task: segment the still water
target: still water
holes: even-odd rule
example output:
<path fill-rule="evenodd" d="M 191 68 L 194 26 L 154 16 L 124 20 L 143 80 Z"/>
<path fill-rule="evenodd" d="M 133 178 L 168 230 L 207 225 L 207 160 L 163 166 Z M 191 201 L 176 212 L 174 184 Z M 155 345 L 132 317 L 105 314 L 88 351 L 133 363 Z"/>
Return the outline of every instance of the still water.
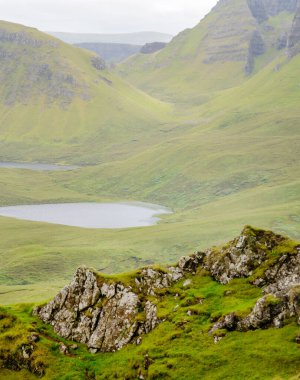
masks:
<path fill-rule="evenodd" d="M 156 224 L 159 220 L 158 215 L 168 214 L 172 211 L 162 206 L 138 202 L 129 202 L 127 203 L 75 203 L 53 204 L 31 205 L 25 205 L 4 207 L 0 207 L 0 216 L 10 217 L 23 220 L 36 221 L 85 228 L 95 228 L 99 229 L 104 228 L 111 229 L 150 226 Z"/>

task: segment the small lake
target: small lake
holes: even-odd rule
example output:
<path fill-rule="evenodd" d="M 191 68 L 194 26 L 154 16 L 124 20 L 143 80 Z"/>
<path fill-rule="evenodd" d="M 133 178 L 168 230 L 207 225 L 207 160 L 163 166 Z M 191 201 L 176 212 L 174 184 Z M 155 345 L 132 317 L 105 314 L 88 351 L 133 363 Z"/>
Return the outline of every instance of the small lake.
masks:
<path fill-rule="evenodd" d="M 78 166 L 62 165 L 45 164 L 37 163 L 24 163 L 4 162 L 0 162 L 0 168 L 22 169 L 37 171 L 63 171 L 74 170 L 79 168 Z"/>
<path fill-rule="evenodd" d="M 170 210 L 162 206 L 139 202 L 130 202 L 126 203 L 72 203 L 56 204 L 28 205 L 0 207 L 0 216 L 16 218 L 17 219 L 50 223 L 76 227 L 104 229 L 113 229 L 150 226 L 156 224 L 159 220 L 159 215 L 172 213 Z"/>

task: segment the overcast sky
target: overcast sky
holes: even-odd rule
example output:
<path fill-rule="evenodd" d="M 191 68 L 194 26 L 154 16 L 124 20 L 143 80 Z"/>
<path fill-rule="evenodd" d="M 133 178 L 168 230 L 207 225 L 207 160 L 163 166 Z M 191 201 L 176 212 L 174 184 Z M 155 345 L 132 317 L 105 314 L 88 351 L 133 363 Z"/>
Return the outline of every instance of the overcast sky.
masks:
<path fill-rule="evenodd" d="M 53 31 L 99 33 L 115 33 L 145 31 L 157 31 L 175 34 L 186 28 L 195 26 L 210 10 L 217 2 L 217 0 L 0 0 L 0 19 L 32 26 L 44 31 Z"/>

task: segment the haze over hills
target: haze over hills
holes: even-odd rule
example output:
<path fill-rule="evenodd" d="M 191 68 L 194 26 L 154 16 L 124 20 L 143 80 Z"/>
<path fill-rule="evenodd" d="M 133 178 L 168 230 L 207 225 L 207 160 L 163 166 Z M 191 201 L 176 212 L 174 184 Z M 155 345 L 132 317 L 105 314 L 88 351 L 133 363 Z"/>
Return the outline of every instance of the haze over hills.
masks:
<path fill-rule="evenodd" d="M 146 44 L 142 46 L 138 45 L 120 44 L 112 43 L 84 43 L 74 44 L 74 45 L 94 52 L 97 54 L 107 62 L 110 63 L 118 63 L 137 53 L 146 54 L 151 54 L 156 52 L 162 49 L 166 46 L 166 42 L 151 42 Z"/>
<path fill-rule="evenodd" d="M 76 33 L 54 32 L 45 32 L 65 42 L 70 44 L 87 43 L 116 43 L 121 44 L 142 45 L 153 42 L 168 42 L 172 39 L 172 35 L 169 34 L 151 31 L 146 31 L 130 33 L 108 34 L 100 34 L 80 33 Z"/>
<path fill-rule="evenodd" d="M 89 50 L 94 52 L 104 59 L 108 63 L 116 63 L 120 62 L 124 60 L 132 55 L 139 53 L 142 47 L 141 45 L 124 44 L 110 43 L 79 43 L 73 45 L 88 50 Z"/>

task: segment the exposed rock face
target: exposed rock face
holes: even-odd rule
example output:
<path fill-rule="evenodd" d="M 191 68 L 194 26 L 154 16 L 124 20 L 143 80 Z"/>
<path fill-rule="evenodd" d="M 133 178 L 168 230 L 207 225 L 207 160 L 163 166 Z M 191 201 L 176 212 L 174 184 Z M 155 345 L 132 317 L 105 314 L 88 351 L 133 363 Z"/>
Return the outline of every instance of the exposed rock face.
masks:
<path fill-rule="evenodd" d="M 265 21 L 271 16 L 275 16 L 280 13 L 284 11 L 291 12 L 291 13 L 295 12 L 297 4 L 297 0 L 247 0 L 249 7 L 254 18 L 260 23 Z"/>
<path fill-rule="evenodd" d="M 294 18 L 291 32 L 288 38 L 287 47 L 288 47 L 289 55 L 292 56 L 296 54 L 300 51 L 300 1 L 298 1 L 298 3 L 296 13 Z"/>
<path fill-rule="evenodd" d="M 267 20 L 268 18 L 268 16 L 266 8 L 264 2 L 261 0 L 248 0 L 248 5 L 254 18 L 260 23 Z"/>
<path fill-rule="evenodd" d="M 138 322 L 136 318 L 142 307 L 142 302 L 137 295 L 129 287 L 125 288 L 122 284 L 114 283 L 111 284 L 100 281 L 96 274 L 91 270 L 84 268 L 79 268 L 76 272 L 73 281 L 60 292 L 51 302 L 41 309 L 36 311 L 41 319 L 45 322 L 53 325 L 55 330 L 60 336 L 83 343 L 86 343 L 90 348 L 102 351 L 114 351 L 119 349 L 132 340 L 137 331 L 145 326 L 145 330 L 149 331 L 149 326 L 155 327 L 157 321 L 155 313 L 149 312 L 151 305 L 147 304 L 145 316 L 143 321 Z"/>
<path fill-rule="evenodd" d="M 67 63 L 61 52 L 61 43 L 42 34 L 32 29 L 19 26 L 19 31 L 13 31 L 5 28 L 6 23 L 3 23 L 4 27 L 0 26 L 0 76 L 2 101 L 7 107 L 18 103 L 27 104 L 30 99 L 44 97 L 47 106 L 57 102 L 63 107 L 69 105 L 76 96 L 86 101 L 91 98 L 87 84 L 84 81 L 82 75 L 72 67 L 72 63 Z M 53 55 L 55 59 L 48 59 Z"/>
<path fill-rule="evenodd" d="M 265 53 L 266 49 L 265 48 L 265 44 L 260 34 L 257 30 L 253 32 L 250 42 L 249 46 L 248 61 L 245 70 L 247 74 L 251 74 L 253 70 L 255 61 L 255 58 Z"/>
<path fill-rule="evenodd" d="M 203 46 L 205 53 L 204 63 L 209 64 L 220 62 L 245 62 L 246 65 L 248 55 L 248 48 L 252 34 L 256 29 L 257 25 L 256 21 L 252 16 L 246 1 L 244 2 L 228 0 L 220 0 L 215 8 L 215 21 L 208 26 L 208 30 L 203 42 Z"/>
<path fill-rule="evenodd" d="M 97 69 L 97 70 L 102 71 L 106 69 L 106 64 L 104 60 L 102 58 L 98 57 L 93 57 L 91 60 L 92 65 Z"/>
<path fill-rule="evenodd" d="M 246 227 L 243 231 L 240 237 L 237 238 L 220 250 L 208 250 L 203 257 L 203 265 L 219 283 L 225 284 L 234 278 L 247 277 L 251 276 L 254 270 L 258 268 L 267 258 L 266 249 L 271 249 L 284 240 L 282 236 L 274 234 L 270 232 L 261 231 L 253 232 L 250 227 Z"/>
<path fill-rule="evenodd" d="M 58 293 L 56 297 L 44 307 L 35 309 L 35 313 L 46 323 L 53 325 L 55 332 L 65 338 L 86 344 L 92 352 L 101 351 L 105 352 L 118 350 L 130 342 L 140 342 L 142 335 L 154 329 L 159 322 L 157 315 L 157 308 L 146 296 L 154 296 L 156 291 L 170 286 L 181 278 L 187 273 L 194 273 L 200 262 L 198 255 L 182 257 L 177 267 L 171 267 L 164 271 L 151 268 L 144 268 L 134 280 L 134 287 L 115 282 L 111 283 L 106 281 L 91 270 L 86 268 L 79 268 L 76 272 L 72 282 Z"/>
<path fill-rule="evenodd" d="M 247 225 L 238 237 L 221 248 L 216 248 L 182 257 L 176 266 L 164 269 L 158 268 L 145 268 L 137 272 L 128 284 L 107 280 L 88 268 L 79 268 L 75 274 L 73 281 L 60 292 L 52 301 L 42 308 L 37 308 L 35 312 L 43 321 L 52 324 L 56 333 L 65 338 L 87 344 L 91 352 L 104 351 L 116 351 L 131 342 L 140 343 L 143 335 L 153 330 L 160 322 L 157 316 L 157 308 L 152 299 L 159 296 L 160 290 L 170 287 L 177 281 L 188 275 L 195 275 L 198 269 L 206 269 L 213 278 L 222 284 L 226 284 L 234 278 L 248 278 L 251 284 L 262 288 L 262 296 L 248 315 L 243 317 L 232 313 L 221 318 L 210 331 L 221 329 L 245 331 L 250 329 L 265 328 L 270 326 L 281 327 L 287 318 L 296 317 L 300 325 L 300 247 L 284 237 L 268 231 L 253 229 Z M 189 286 L 191 280 L 185 279 L 183 287 Z"/>
<path fill-rule="evenodd" d="M 259 268 L 263 274 L 254 276 L 253 284 L 263 288 L 263 292 L 264 296 L 257 301 L 250 314 L 245 317 L 238 316 L 234 313 L 229 314 L 216 323 L 211 331 L 221 329 L 245 331 L 252 329 L 271 327 L 281 327 L 286 319 L 295 317 L 300 325 L 300 247 L 291 247 L 290 251 L 281 255 L 277 255 L 275 259 L 266 254 L 274 249 L 286 239 L 283 237 L 269 232 L 252 236 L 246 228 L 237 242 L 236 246 L 233 244 L 225 251 L 222 259 L 218 260 L 213 265 L 210 260 L 206 266 L 211 272 L 221 283 L 225 283 L 234 277 L 248 277 L 252 275 L 255 269 Z"/>
<path fill-rule="evenodd" d="M 167 43 L 161 42 L 154 42 L 152 43 L 148 43 L 143 46 L 140 51 L 140 53 L 145 54 L 152 54 L 156 52 L 161 50 L 166 47 Z"/>
<path fill-rule="evenodd" d="M 54 47 L 58 47 L 58 42 L 49 40 L 47 41 L 33 38 L 25 32 L 10 32 L 4 29 L 0 28 L 0 41 L 2 42 L 6 42 L 13 43 L 19 45 L 25 45 L 33 47 L 40 47 L 43 45 Z"/>

